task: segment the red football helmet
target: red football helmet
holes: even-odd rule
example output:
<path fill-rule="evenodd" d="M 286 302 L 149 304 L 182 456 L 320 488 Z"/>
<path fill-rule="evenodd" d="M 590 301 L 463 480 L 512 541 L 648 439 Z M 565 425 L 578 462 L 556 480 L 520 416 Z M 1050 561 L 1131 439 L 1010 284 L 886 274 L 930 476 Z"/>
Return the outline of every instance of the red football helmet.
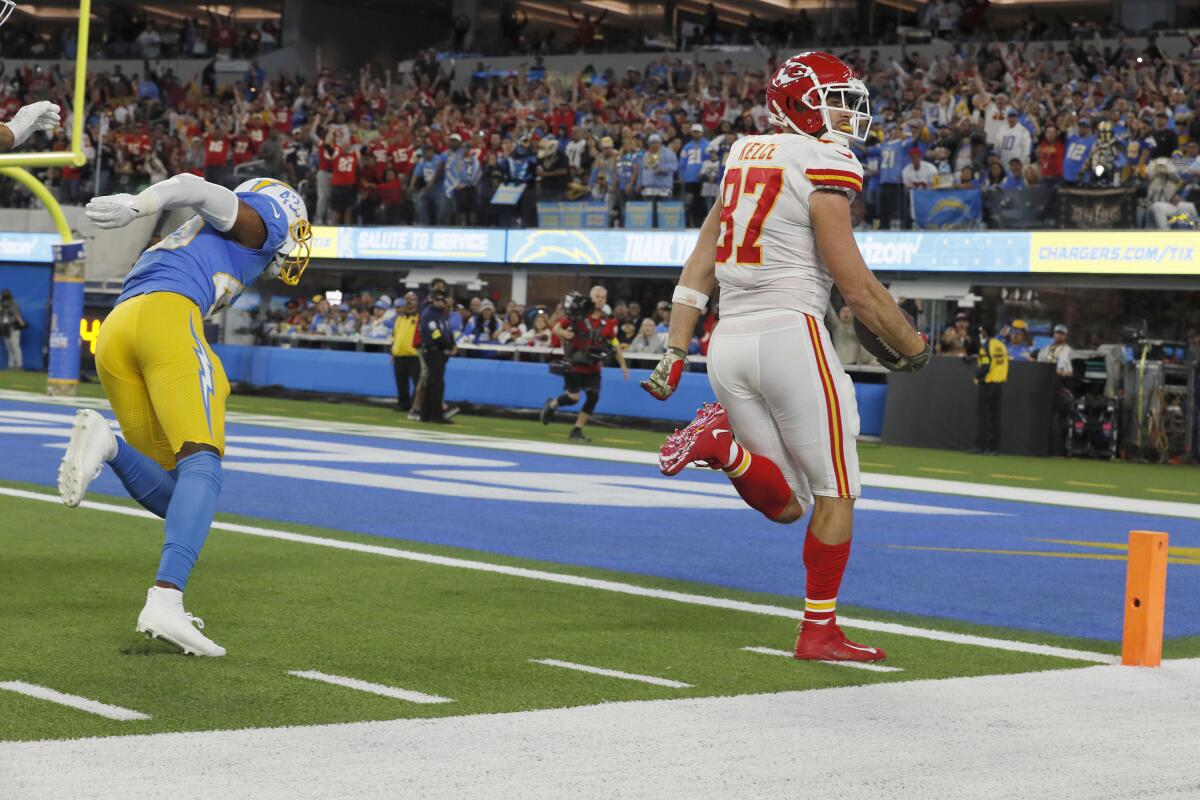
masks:
<path fill-rule="evenodd" d="M 780 65 L 769 82 L 766 91 L 768 117 L 775 126 L 814 136 L 823 131 L 865 141 L 871 122 L 867 88 L 846 63 L 829 53 L 813 51 L 794 55 Z M 832 124 L 830 112 L 849 116 L 848 129 Z"/>

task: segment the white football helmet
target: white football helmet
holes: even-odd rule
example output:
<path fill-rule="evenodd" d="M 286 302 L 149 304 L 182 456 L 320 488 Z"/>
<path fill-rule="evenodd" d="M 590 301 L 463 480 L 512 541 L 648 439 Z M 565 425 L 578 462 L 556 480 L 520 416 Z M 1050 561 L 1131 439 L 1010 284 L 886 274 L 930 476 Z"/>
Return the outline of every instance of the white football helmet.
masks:
<path fill-rule="evenodd" d="M 297 285 L 308 264 L 311 254 L 312 231 L 304 201 L 299 193 L 284 182 L 270 178 L 260 177 L 244 181 L 234 189 L 235 193 L 252 192 L 265 194 L 277 201 L 287 217 L 289 237 L 280 247 L 271 272 L 289 286 Z"/>

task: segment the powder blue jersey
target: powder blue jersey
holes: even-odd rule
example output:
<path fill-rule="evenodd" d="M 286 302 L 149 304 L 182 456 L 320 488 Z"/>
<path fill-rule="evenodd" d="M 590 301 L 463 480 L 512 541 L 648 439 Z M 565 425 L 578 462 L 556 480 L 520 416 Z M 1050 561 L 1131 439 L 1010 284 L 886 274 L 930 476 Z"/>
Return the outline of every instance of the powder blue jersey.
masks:
<path fill-rule="evenodd" d="M 679 172 L 681 183 L 696 183 L 700 181 L 700 171 L 705 159 L 708 143 L 706 139 L 701 138 L 700 140 L 690 140 L 682 147 L 679 160 Z"/>
<path fill-rule="evenodd" d="M 902 173 L 904 166 L 908 163 L 907 152 L 911 145 L 911 140 L 905 139 L 893 140 L 889 139 L 879 146 L 880 155 L 879 176 L 880 182 L 884 184 L 897 184 L 902 183 Z"/>
<path fill-rule="evenodd" d="M 252 284 L 271 263 L 290 236 L 287 217 L 275 198 L 260 193 L 243 192 L 236 194 L 240 201 L 257 211 L 266 224 L 267 238 L 260 249 L 249 249 L 224 236 L 199 216 L 194 216 L 161 241 L 144 252 L 126 277 L 118 304 L 135 296 L 157 292 L 172 292 L 193 300 L 206 318 L 233 303 L 247 285 Z"/>
<path fill-rule="evenodd" d="M 1063 177 L 1065 181 L 1073 183 L 1077 181 L 1086 182 L 1087 175 L 1081 175 L 1082 168 L 1088 157 L 1095 141 L 1095 135 L 1084 137 L 1072 134 L 1066 137 L 1063 165 Z"/>

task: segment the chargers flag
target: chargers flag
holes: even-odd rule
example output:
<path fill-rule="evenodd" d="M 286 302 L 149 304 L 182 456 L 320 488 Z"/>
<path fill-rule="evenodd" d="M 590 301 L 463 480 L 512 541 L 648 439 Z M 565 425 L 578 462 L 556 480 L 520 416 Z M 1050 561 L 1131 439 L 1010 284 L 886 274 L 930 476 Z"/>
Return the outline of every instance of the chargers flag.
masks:
<path fill-rule="evenodd" d="M 913 189 L 912 194 L 912 203 L 915 227 L 922 230 L 968 229 L 977 227 L 982 218 L 982 198 L 981 191 L 977 189 L 955 190 L 943 190 Z"/>

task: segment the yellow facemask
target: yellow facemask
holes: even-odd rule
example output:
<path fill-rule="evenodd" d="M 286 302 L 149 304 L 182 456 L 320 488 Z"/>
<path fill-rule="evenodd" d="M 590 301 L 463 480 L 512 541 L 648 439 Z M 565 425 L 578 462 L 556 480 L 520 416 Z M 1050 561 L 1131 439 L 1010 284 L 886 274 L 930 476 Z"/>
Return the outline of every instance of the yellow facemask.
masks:
<path fill-rule="evenodd" d="M 289 226 L 289 233 L 295 245 L 290 253 L 280 259 L 280 268 L 279 279 L 287 285 L 292 286 L 297 286 L 310 260 L 313 235 L 311 225 L 307 220 L 299 219 Z"/>

